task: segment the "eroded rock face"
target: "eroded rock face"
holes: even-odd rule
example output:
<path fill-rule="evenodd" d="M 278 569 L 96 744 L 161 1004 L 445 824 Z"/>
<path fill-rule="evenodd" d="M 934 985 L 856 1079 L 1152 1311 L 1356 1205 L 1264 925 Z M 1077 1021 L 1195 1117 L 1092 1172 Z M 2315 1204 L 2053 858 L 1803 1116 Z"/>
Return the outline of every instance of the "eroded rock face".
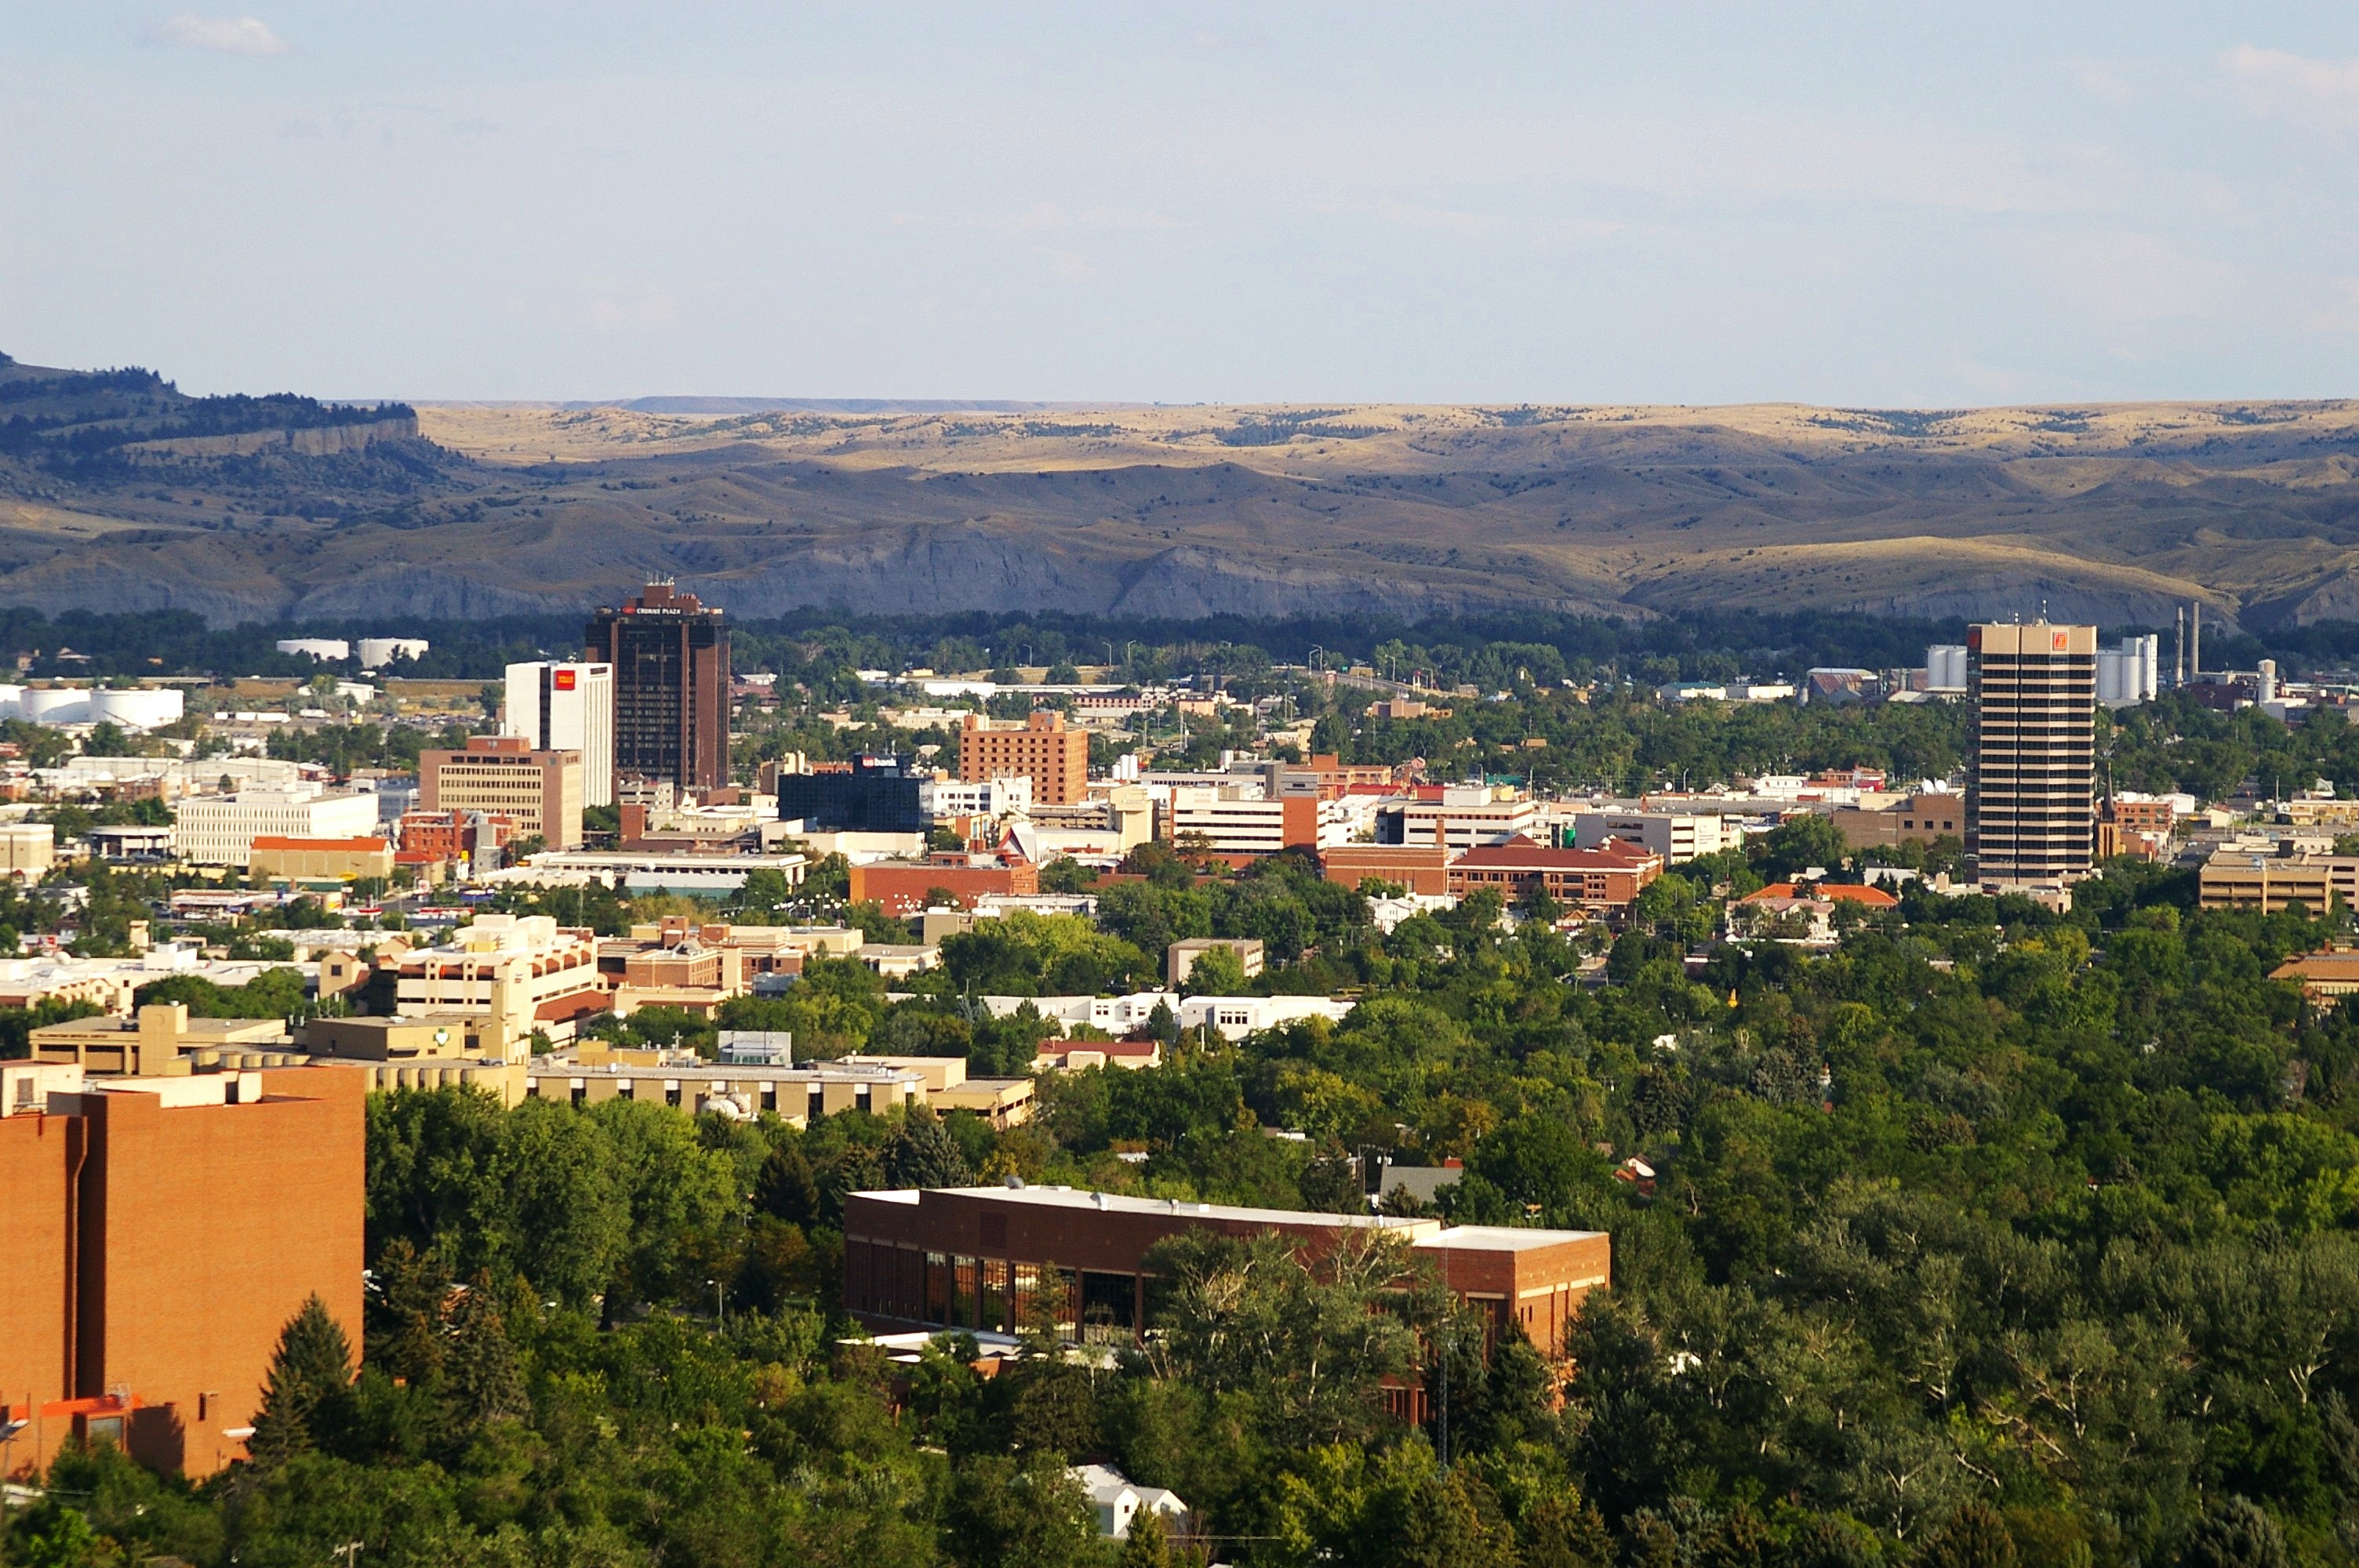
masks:
<path fill-rule="evenodd" d="M 1714 605 L 1974 616 L 2047 612 L 2110 625 L 2168 622 L 2174 606 L 2200 598 L 2213 622 L 2359 616 L 2359 406 L 2320 404 L 1901 414 L 1808 409 L 1426 408 L 1219 409 L 759 406 L 711 409 L 459 406 L 309 413 L 281 427 L 179 434 L 167 405 L 150 438 L 92 465 L 0 456 L 0 601 L 98 610 L 189 608 L 212 620 L 571 612 L 651 574 L 668 575 L 743 617 L 833 605 L 853 612 L 1067 610 L 1170 617 L 1352 612 L 1405 616 L 1520 606 L 1639 616 Z"/>

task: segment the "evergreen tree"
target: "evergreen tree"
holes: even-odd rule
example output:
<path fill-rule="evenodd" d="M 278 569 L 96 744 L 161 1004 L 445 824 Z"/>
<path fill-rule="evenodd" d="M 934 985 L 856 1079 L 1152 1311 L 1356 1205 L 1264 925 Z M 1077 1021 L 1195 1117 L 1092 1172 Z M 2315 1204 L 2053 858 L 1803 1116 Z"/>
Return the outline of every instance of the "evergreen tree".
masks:
<path fill-rule="evenodd" d="M 937 1117 L 929 1110 L 913 1110 L 900 1127 L 886 1141 L 881 1155 L 886 1184 L 892 1188 L 932 1188 L 971 1185 L 973 1177 L 961 1151 Z"/>
<path fill-rule="evenodd" d="M 1162 1517 L 1150 1509 L 1143 1509 L 1135 1514 L 1116 1560 L 1118 1568 L 1170 1568 L 1173 1561 L 1167 1530 Z"/>
<path fill-rule="evenodd" d="M 451 1341 L 444 1390 L 465 1425 L 528 1415 L 530 1409 L 519 1360 L 506 1334 L 488 1271 L 484 1271 L 459 1296 L 450 1314 Z"/>
<path fill-rule="evenodd" d="M 2243 1497 L 2234 1497 L 2205 1515 L 2193 1530 L 2180 1560 L 2182 1568 L 2287 1568 L 2288 1558 L 2283 1534 L 2275 1520 L 2258 1506 Z"/>
<path fill-rule="evenodd" d="M 272 1467 L 311 1447 L 332 1427 L 350 1396 L 352 1360 L 348 1340 L 320 1296 L 314 1293 L 284 1328 L 271 1363 L 249 1450 L 256 1464 Z"/>
<path fill-rule="evenodd" d="M 809 1162 L 799 1149 L 788 1146 L 775 1147 L 764 1161 L 756 1175 L 752 1195 L 756 1209 L 779 1220 L 803 1226 L 810 1224 L 820 1212 L 820 1188 Z"/>
<path fill-rule="evenodd" d="M 432 1381 L 441 1369 L 447 1346 L 445 1315 L 451 1282 L 438 1256 L 430 1249 L 421 1255 L 408 1240 L 397 1238 L 381 1250 L 374 1273 L 375 1291 L 364 1341 L 368 1363 L 409 1384 L 421 1386 Z"/>

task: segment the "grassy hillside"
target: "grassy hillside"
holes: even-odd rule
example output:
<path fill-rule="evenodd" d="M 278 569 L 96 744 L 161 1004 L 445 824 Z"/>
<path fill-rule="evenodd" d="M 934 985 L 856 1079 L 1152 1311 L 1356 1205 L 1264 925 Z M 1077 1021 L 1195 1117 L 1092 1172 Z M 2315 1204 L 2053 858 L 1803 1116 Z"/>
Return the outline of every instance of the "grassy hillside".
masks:
<path fill-rule="evenodd" d="M 1909 413 L 1756 407 L 768 408 L 733 403 L 724 413 L 484 405 L 342 409 L 297 398 L 187 400 L 146 373 L 101 373 L 23 399 L 26 412 L 66 420 L 37 430 L 11 425 L 10 388 L 66 374 L 0 366 L 0 601 L 105 610 L 189 607 L 213 620 L 547 612 L 612 594 L 658 571 L 747 616 L 832 604 L 864 612 L 1032 609 L 1169 617 L 1347 611 L 1408 615 L 1519 605 L 1631 615 L 1691 607 L 1832 608 L 1937 616 L 2049 611 L 2109 623 L 2168 622 L 2174 602 L 2201 598 L 2223 623 L 2359 617 L 2359 404 L 2167 405 Z"/>

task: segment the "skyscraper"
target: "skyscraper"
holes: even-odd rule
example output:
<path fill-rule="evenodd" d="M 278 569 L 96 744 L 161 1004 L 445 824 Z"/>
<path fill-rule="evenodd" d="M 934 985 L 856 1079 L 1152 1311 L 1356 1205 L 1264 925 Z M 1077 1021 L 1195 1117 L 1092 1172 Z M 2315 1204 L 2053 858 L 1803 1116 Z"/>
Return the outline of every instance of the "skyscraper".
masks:
<path fill-rule="evenodd" d="M 1984 882 L 2060 885 L 2091 871 L 2094 831 L 2094 726 L 2096 643 L 2094 627 L 2040 623 L 1982 624 L 1968 629 L 1969 686 L 1975 710 L 1974 752 L 1968 806 L 1970 850 Z"/>
<path fill-rule="evenodd" d="M 614 777 L 671 782 L 681 789 L 720 788 L 729 780 L 730 657 L 723 613 L 666 582 L 652 583 L 619 609 L 600 607 L 585 629 L 586 657 L 612 665 L 614 686 L 613 769 Z"/>
<path fill-rule="evenodd" d="M 572 751 L 581 753 L 582 806 L 600 806 L 613 805 L 614 694 L 611 664 L 543 662 L 512 664 L 506 669 L 502 735 L 526 740 L 536 752 Z"/>

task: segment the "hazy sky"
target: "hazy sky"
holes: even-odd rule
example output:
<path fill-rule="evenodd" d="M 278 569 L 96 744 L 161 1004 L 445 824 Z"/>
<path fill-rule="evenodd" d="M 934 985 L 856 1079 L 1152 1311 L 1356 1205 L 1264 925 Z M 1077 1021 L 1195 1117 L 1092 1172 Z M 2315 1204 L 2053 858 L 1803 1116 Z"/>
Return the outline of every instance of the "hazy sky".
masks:
<path fill-rule="evenodd" d="M 500 399 L 696 394 L 1195 401 L 1810 401 L 1876 406 L 2359 393 L 2359 8 L 2350 5 L 1745 5 L 931 6 L 245 0 L 256 9 L 0 0 L 0 348 L 35 363 L 154 365 L 190 389 Z"/>

